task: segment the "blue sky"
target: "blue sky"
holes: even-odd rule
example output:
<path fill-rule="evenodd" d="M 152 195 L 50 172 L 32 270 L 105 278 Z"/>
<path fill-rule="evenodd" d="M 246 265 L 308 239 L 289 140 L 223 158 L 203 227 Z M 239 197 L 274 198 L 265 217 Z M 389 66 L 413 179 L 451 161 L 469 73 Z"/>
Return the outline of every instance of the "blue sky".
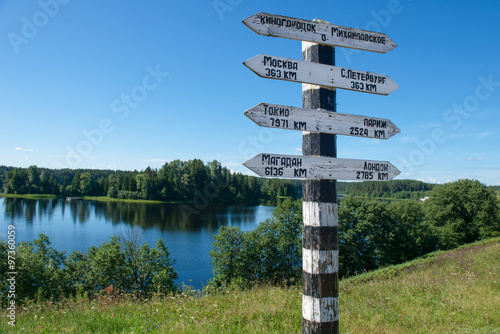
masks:
<path fill-rule="evenodd" d="M 140 170 L 149 166 L 156 168 L 171 160 L 200 158 L 206 162 L 215 159 L 236 172 L 250 173 L 241 163 L 259 153 L 300 154 L 302 134 L 296 131 L 261 128 L 242 114 L 245 110 L 261 102 L 301 107 L 301 84 L 260 78 L 241 63 L 258 54 L 301 59 L 300 41 L 259 36 L 240 22 L 258 11 L 305 19 L 323 19 L 335 24 L 386 33 L 399 47 L 385 54 L 336 47 L 337 66 L 389 75 L 401 88 L 385 96 L 342 90 L 337 91 L 338 112 L 388 118 L 402 130 L 400 134 L 388 140 L 381 140 L 338 136 L 338 158 L 388 160 L 402 171 L 399 177 L 442 183 L 464 178 L 476 179 L 488 185 L 500 185 L 499 131 L 500 115 L 500 3 L 496 1 L 435 1 L 413 0 L 355 1 L 277 1 L 219 0 L 189 1 L 83 1 L 55 0 L 25 1 L 3 0 L 0 4 L 0 106 L 2 125 L 0 135 L 0 165 Z"/>

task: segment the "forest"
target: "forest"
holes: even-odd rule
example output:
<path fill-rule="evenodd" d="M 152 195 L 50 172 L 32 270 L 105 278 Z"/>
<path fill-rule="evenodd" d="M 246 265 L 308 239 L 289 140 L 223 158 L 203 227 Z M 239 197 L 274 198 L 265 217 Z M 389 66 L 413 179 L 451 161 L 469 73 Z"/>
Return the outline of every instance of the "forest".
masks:
<path fill-rule="evenodd" d="M 273 201 L 280 197 L 300 198 L 300 183 L 289 180 L 264 179 L 232 172 L 215 160 L 205 164 L 199 159 L 186 161 L 175 160 L 166 163 L 159 169 L 153 169 L 149 167 L 141 171 L 122 171 L 87 169 L 50 169 L 33 166 L 22 168 L 0 166 L 0 184 L 4 194 L 50 194 L 66 197 L 99 196 L 122 199 L 134 199 L 168 201 L 193 201 L 196 196 L 202 195 L 208 202 L 217 203 L 257 203 L 262 200 Z"/>
<path fill-rule="evenodd" d="M 202 196 L 207 203 L 253 203 L 266 202 L 275 205 L 280 199 L 287 198 L 298 199 L 302 197 L 301 180 L 278 179 L 268 179 L 250 176 L 232 172 L 215 159 L 206 164 L 198 159 L 185 161 L 177 160 L 165 163 L 160 169 L 147 168 L 141 171 L 132 171 L 85 169 L 50 169 L 33 166 L 23 168 L 0 166 L 0 189 L 6 194 L 49 194 L 64 197 L 99 196 L 120 199 L 132 199 L 170 201 L 194 201 L 196 197 Z M 347 195 L 361 199 L 420 199 L 426 197 L 435 185 L 414 180 L 393 180 L 388 182 L 337 182 L 337 190 L 340 198 Z"/>

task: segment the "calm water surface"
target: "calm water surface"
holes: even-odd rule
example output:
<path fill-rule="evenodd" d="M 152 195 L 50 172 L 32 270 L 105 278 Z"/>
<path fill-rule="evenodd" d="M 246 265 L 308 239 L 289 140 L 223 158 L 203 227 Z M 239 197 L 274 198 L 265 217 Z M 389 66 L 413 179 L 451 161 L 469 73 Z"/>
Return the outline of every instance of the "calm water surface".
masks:
<path fill-rule="evenodd" d="M 254 229 L 258 224 L 271 216 L 274 207 L 260 206 L 210 205 L 202 210 L 197 210 L 193 207 L 180 204 L 164 204 L 79 201 L 67 202 L 63 199 L 47 200 L 32 200 L 15 198 L 0 198 L 0 235 L 5 238 L 8 224 L 16 225 L 16 241 L 32 241 L 41 233 L 45 233 L 56 250 L 66 250 L 67 255 L 75 250 L 85 251 L 89 247 L 108 241 L 112 235 L 125 234 L 135 227 L 141 231 L 142 242 L 147 242 L 153 248 L 158 238 L 162 238 L 170 251 L 172 258 L 176 259 L 174 266 L 179 275 L 178 284 L 184 283 L 200 288 L 211 276 L 211 262 L 208 252 L 212 249 L 213 236 L 221 226 L 236 226 L 245 231 Z"/>

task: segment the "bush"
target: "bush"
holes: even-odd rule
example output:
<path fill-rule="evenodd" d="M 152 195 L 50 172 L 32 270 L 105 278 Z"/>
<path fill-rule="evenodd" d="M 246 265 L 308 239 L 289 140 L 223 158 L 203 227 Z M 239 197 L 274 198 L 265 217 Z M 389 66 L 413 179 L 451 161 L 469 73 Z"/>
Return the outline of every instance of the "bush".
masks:
<path fill-rule="evenodd" d="M 372 200 L 362 202 L 358 200 L 347 197 L 341 200 L 339 207 L 339 263 L 341 276 L 347 276 L 368 270 L 372 270 L 380 267 L 403 262 L 414 258 L 420 254 L 419 248 L 416 239 L 419 227 L 418 222 L 419 216 L 418 207 L 406 207 L 400 204 L 390 206 L 388 203 Z M 410 208 L 415 210 L 415 226 L 404 222 L 410 217 L 406 216 Z"/>
<path fill-rule="evenodd" d="M 15 251 L 15 271 L 19 274 L 15 276 L 16 300 L 21 302 L 34 299 L 56 300 L 68 292 L 67 288 L 64 284 L 65 280 L 63 269 L 65 252 L 59 252 L 52 247 L 48 237 L 44 234 L 40 234 L 38 239 L 31 242 L 27 242 L 23 241 L 18 244 Z M 0 243 L 0 253 L 4 262 L 7 262 L 7 244 L 3 239 Z M 8 289 L 1 289 L 0 293 L 2 305 L 6 305 Z M 7 276 L 2 274 L 1 281 L 2 286 L 7 286 Z"/>
<path fill-rule="evenodd" d="M 171 259 L 168 249 L 160 238 L 153 249 L 146 243 L 140 246 L 137 239 L 130 240 L 123 237 L 112 236 L 109 242 L 105 242 L 98 246 L 93 246 L 85 252 L 75 251 L 66 257 L 64 252 L 59 252 L 50 246 L 49 238 L 44 234 L 40 234 L 38 238 L 31 242 L 20 242 L 16 249 L 16 271 L 23 274 L 16 275 L 16 301 L 21 304 L 30 300 L 46 300 L 57 301 L 64 297 L 79 295 L 83 293 L 94 295 L 101 293 L 111 285 L 122 292 L 134 293 L 139 297 L 149 296 L 155 293 L 165 293 L 175 291 L 176 287 L 174 281 L 178 276 L 173 267 L 175 261 Z M 0 255 L 2 259 L 6 259 L 8 250 L 6 241 L 0 239 Z M 8 289 L 1 289 L 0 296 L 2 306 L 6 306 Z M 0 285 L 7 286 L 5 274 L 1 279 Z M 6 260 L 0 268 L 3 272 L 7 272 Z"/>
<path fill-rule="evenodd" d="M 439 241 L 439 247 L 442 249 L 449 249 L 457 247 L 464 244 L 491 237 L 498 236 L 500 232 L 499 203 L 497 196 L 493 190 L 476 180 L 458 180 L 458 181 L 435 187 L 430 194 L 430 198 L 424 203 L 425 211 L 425 221 Z"/>
<path fill-rule="evenodd" d="M 287 283 L 300 280 L 302 273 L 301 243 L 302 209 L 301 202 L 285 199 L 274 211 L 272 217 L 260 224 L 255 230 L 248 232 L 243 232 L 237 227 L 222 227 L 214 237 L 213 249 L 209 253 L 212 259 L 214 276 L 209 289 L 215 289 L 229 285 L 237 281 L 239 286 L 257 282 Z"/>

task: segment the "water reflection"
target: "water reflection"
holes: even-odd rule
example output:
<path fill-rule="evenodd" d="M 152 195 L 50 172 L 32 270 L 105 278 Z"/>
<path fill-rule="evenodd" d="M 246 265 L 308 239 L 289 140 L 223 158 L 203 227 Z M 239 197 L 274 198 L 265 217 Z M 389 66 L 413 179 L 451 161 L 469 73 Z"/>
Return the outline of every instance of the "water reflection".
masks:
<path fill-rule="evenodd" d="M 66 202 L 62 199 L 36 200 L 17 198 L 0 198 L 0 211 L 4 211 L 3 218 L 0 212 L 0 229 L 6 232 L 6 224 L 14 224 L 16 228 L 16 242 L 32 241 L 41 233 L 45 233 L 49 237 L 53 247 L 58 250 L 64 250 L 69 254 L 76 250 L 85 252 L 89 247 L 108 241 L 111 236 L 126 232 L 129 227 L 135 227 L 142 230 L 142 241 L 154 246 L 158 238 L 163 239 L 176 262 L 174 266 L 179 275 L 178 283 L 183 282 L 192 284 L 197 288 L 201 288 L 201 282 L 206 282 L 211 276 L 212 263 L 209 254 L 214 240 L 213 236 L 222 225 L 238 226 L 245 231 L 253 229 L 272 214 L 273 207 L 261 206 L 213 205 L 208 206 L 196 214 L 182 215 L 181 204 L 167 204 L 81 201 Z M 5 235 L 0 231 L 0 238 Z"/>
<path fill-rule="evenodd" d="M 163 203 L 102 202 L 78 200 L 67 202 L 62 199 L 37 200 L 18 198 L 4 198 L 5 218 L 12 220 L 24 219 L 28 223 L 32 224 L 36 216 L 40 220 L 50 219 L 58 212 L 63 219 L 67 213 L 73 223 L 84 224 L 93 219 L 110 222 L 114 225 L 124 223 L 144 229 L 157 229 L 163 231 L 181 231 L 194 232 L 202 230 L 213 232 L 226 225 L 235 225 L 246 229 L 244 225 L 255 226 L 257 206 L 242 206 L 222 204 L 216 204 L 210 205 L 194 214 L 194 211 L 186 210 L 186 205 L 181 204 Z"/>

